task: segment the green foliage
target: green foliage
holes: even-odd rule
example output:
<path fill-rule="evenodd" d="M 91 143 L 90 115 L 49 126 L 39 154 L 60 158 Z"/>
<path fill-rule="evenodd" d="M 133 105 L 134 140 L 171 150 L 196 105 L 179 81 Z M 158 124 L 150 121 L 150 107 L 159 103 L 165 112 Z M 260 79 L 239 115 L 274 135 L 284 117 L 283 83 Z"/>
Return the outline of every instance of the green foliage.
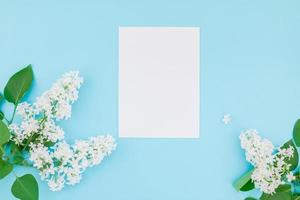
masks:
<path fill-rule="evenodd" d="M 28 65 L 28 66 L 24 68 L 18 72 L 13 75 L 9 80 L 5 87 L 4 92 L 5 99 L 9 102 L 10 102 L 16 105 L 18 104 L 28 90 L 29 90 L 33 80 L 33 73 L 31 65 Z"/>
<path fill-rule="evenodd" d="M 257 199 L 252 197 L 248 197 L 244 200 L 257 200 Z"/>
<path fill-rule="evenodd" d="M 0 160 L 0 179 L 2 179 L 8 175 L 9 174 L 10 174 L 13 169 L 13 165 L 8 162 L 9 161 L 5 161 L 1 159 Z"/>
<path fill-rule="evenodd" d="M 4 119 L 4 113 L 0 110 L 0 179 L 5 177 L 13 171 L 13 165 L 28 165 L 25 161 L 23 154 L 20 148 L 13 142 L 9 142 L 10 137 L 10 133 L 6 124 L 1 120 Z M 0 103 L 5 98 L 9 102 L 14 104 L 15 108 L 30 88 L 33 81 L 33 73 L 31 65 L 29 65 L 13 75 L 8 81 L 4 89 L 4 96 L 0 93 Z M 17 177 L 11 188 L 12 194 L 17 198 L 21 200 L 38 200 L 39 196 L 38 184 L 35 178 L 31 174 L 27 174 L 21 177 Z M 5 120 L 9 124 L 13 121 Z M 6 155 L 6 153 L 10 153 Z M 14 112 L 13 115 L 14 118 Z"/>
<path fill-rule="evenodd" d="M 0 112 L 0 119 L 1 121 L 4 117 L 4 114 L 1 110 Z"/>
<path fill-rule="evenodd" d="M 25 160 L 21 151 L 18 146 L 14 143 L 12 141 L 12 145 L 11 143 L 10 147 L 11 163 L 18 165 L 23 165 L 23 166 L 25 165 L 26 167 Z"/>
<path fill-rule="evenodd" d="M 235 181 L 233 185 L 236 190 L 239 191 L 248 191 L 253 189 L 254 188 L 254 184 L 252 183 L 251 176 L 254 170 L 253 168 L 252 170 L 251 170 L 247 172 L 237 180 Z"/>
<path fill-rule="evenodd" d="M 38 184 L 35 178 L 35 177 L 30 174 L 27 174 L 21 177 L 16 177 L 16 179 L 12 186 L 11 190 L 13 195 L 17 198 L 21 200 L 38 200 L 39 196 L 39 193 Z"/>
<path fill-rule="evenodd" d="M 292 200 L 300 200 L 300 194 L 294 194 L 292 198 Z"/>
<path fill-rule="evenodd" d="M 252 180 L 250 179 L 244 186 L 240 188 L 240 191 L 246 192 L 244 191 L 249 191 L 255 188 L 255 186 Z"/>
<path fill-rule="evenodd" d="M 298 119 L 295 124 L 293 130 L 293 138 L 297 147 L 300 147 L 300 119 Z"/>
<path fill-rule="evenodd" d="M 283 145 L 282 146 L 281 148 L 289 148 L 287 147 L 292 146 L 294 149 L 294 153 L 292 157 L 292 158 L 286 160 L 284 161 L 290 164 L 291 164 L 290 170 L 292 170 L 296 169 L 298 165 L 299 157 L 297 149 L 292 139 L 290 140 Z"/>
<path fill-rule="evenodd" d="M 55 142 L 50 141 L 46 141 L 44 144 L 44 146 L 49 147 L 50 147 L 54 146 Z"/>
<path fill-rule="evenodd" d="M 0 146 L 7 143 L 9 141 L 10 137 L 10 133 L 6 124 L 2 121 L 0 121 Z"/>

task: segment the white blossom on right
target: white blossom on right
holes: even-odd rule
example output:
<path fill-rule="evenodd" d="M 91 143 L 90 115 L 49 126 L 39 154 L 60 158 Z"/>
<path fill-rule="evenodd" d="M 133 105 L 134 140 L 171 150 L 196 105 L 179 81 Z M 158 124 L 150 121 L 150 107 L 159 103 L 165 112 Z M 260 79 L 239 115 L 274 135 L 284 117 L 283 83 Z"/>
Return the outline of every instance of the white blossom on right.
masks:
<path fill-rule="evenodd" d="M 246 152 L 246 160 L 254 166 L 254 170 L 251 176 L 256 188 L 258 188 L 263 192 L 267 194 L 274 194 L 276 189 L 277 188 L 286 181 L 291 181 L 293 178 L 291 174 L 290 169 L 291 165 L 285 162 L 293 157 L 294 149 L 292 146 L 285 148 L 282 147 L 277 149 L 274 146 L 269 140 L 261 138 L 256 130 L 251 129 L 244 132 L 242 132 L 240 136 L 241 146 Z"/>

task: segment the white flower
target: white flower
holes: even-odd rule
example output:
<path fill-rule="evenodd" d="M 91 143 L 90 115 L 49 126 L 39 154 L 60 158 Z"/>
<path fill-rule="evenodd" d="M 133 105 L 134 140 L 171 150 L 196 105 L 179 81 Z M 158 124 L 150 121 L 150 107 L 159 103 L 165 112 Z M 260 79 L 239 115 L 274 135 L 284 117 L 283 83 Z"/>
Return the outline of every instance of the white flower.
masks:
<path fill-rule="evenodd" d="M 60 140 L 64 139 L 64 132 L 60 127 L 56 125 L 52 119 L 49 119 L 43 123 L 44 126 L 41 132 L 42 138 L 43 139 L 47 141 L 54 142 L 54 143 Z"/>
<path fill-rule="evenodd" d="M 67 184 L 72 185 L 74 185 L 80 182 L 81 178 L 81 174 L 80 169 L 79 167 L 72 167 L 74 168 L 69 168 L 66 170 L 66 174 Z"/>
<path fill-rule="evenodd" d="M 225 125 L 229 124 L 231 121 L 231 115 L 227 114 L 223 116 L 222 120 Z"/>
<path fill-rule="evenodd" d="M 261 138 L 256 130 L 251 129 L 244 132 L 240 135 L 241 145 L 242 148 L 246 150 L 246 157 L 247 161 L 251 163 L 255 166 L 259 165 L 260 163 L 267 162 L 267 163 L 272 162 L 273 158 L 272 154 L 274 150 L 274 148 L 273 144 L 269 141 L 265 139 L 261 139 Z"/>
<path fill-rule="evenodd" d="M 39 169 L 45 169 L 43 168 L 50 166 L 52 162 L 52 158 L 46 147 L 41 144 L 30 144 L 31 151 L 30 152 L 30 160 L 33 161 L 33 166 Z"/>
<path fill-rule="evenodd" d="M 78 90 L 82 84 L 83 80 L 79 75 L 79 71 L 72 71 L 63 75 L 63 77 L 55 82 L 50 90 L 46 91 L 41 97 L 37 98 L 37 102 L 33 105 L 39 113 L 45 113 L 49 117 L 54 118 L 57 120 L 68 119 L 71 115 L 71 105 L 77 100 L 78 96 Z"/>
<path fill-rule="evenodd" d="M 89 167 L 100 164 L 104 157 L 110 154 L 116 147 L 114 138 L 110 136 L 102 136 L 92 137 L 87 140 L 77 140 L 74 145 L 68 145 L 64 139 L 64 131 L 55 123 L 60 120 L 65 120 L 71 117 L 72 104 L 78 99 L 78 91 L 84 79 L 79 76 L 79 72 L 73 71 L 65 74 L 53 84 L 51 88 L 38 97 L 35 103 L 31 104 L 25 102 L 18 105 L 17 110 L 17 114 L 21 116 L 22 120 L 20 124 L 10 124 L 9 129 L 12 133 L 12 140 L 18 145 L 24 148 L 29 146 L 29 160 L 32 161 L 33 166 L 37 168 L 42 179 L 48 182 L 50 190 L 55 191 L 59 191 L 63 188 L 65 184 L 72 185 L 79 183 L 82 177 L 82 173 Z M 50 147 L 45 147 L 46 143 L 53 145 Z"/>
<path fill-rule="evenodd" d="M 48 181 L 48 185 L 50 189 L 50 190 L 55 191 L 59 191 L 63 189 L 65 181 L 63 177 L 55 177 L 54 179 L 54 177 Z"/>
<path fill-rule="evenodd" d="M 27 119 L 32 117 L 35 113 L 33 112 L 35 112 L 31 105 L 30 104 L 26 102 L 21 102 L 23 103 L 18 104 L 16 111 L 16 113 L 20 115 L 23 119 Z"/>
<path fill-rule="evenodd" d="M 273 154 L 275 149 L 274 145 L 268 140 L 261 138 L 256 130 L 251 129 L 241 133 L 240 138 L 241 142 L 241 146 L 246 152 L 246 160 L 254 166 L 254 170 L 251 176 L 251 178 L 254 182 L 256 188 L 258 188 L 263 192 L 269 194 L 273 194 L 278 186 L 281 185 L 284 180 L 284 175 L 288 173 L 291 165 L 285 162 L 286 159 L 290 159 L 293 155 L 294 149 L 291 145 L 287 148 L 280 147 L 277 153 Z M 287 179 L 289 180 L 293 179 L 292 174 L 288 174 Z"/>
<path fill-rule="evenodd" d="M 21 124 L 20 127 L 23 131 L 23 134 L 29 137 L 32 134 L 38 131 L 40 127 L 38 121 L 33 118 L 29 118 L 28 120 L 24 120 Z M 27 138 L 26 136 L 25 138 Z"/>
<path fill-rule="evenodd" d="M 20 145 L 24 145 L 24 141 L 33 135 L 37 136 L 38 133 L 40 141 L 46 141 L 55 142 L 64 138 L 64 133 L 62 129 L 55 125 L 55 120 L 60 120 L 67 119 L 71 117 L 71 107 L 73 103 L 77 100 L 78 96 L 78 91 L 83 81 L 83 80 L 79 75 L 79 71 L 72 71 L 65 74 L 59 79 L 54 83 L 50 90 L 43 93 L 42 96 L 38 97 L 35 103 L 32 105 L 26 102 L 19 104 L 17 108 L 17 114 L 22 117 L 22 121 L 20 125 L 15 124 L 11 128 L 14 134 L 13 139 L 16 143 Z"/>
<path fill-rule="evenodd" d="M 77 140 L 75 144 L 71 146 L 64 141 L 59 142 L 51 148 L 46 148 L 40 144 L 36 145 L 31 145 L 30 154 L 30 159 L 33 163 L 33 165 L 39 169 L 42 179 L 47 181 L 49 186 L 51 190 L 55 191 L 59 191 L 63 188 L 65 184 L 72 185 L 79 183 L 82 177 L 82 173 L 88 168 L 101 163 L 104 157 L 110 154 L 116 147 L 115 141 L 112 137 L 108 135 L 109 136 L 102 136 L 92 137 L 87 140 Z"/>
<path fill-rule="evenodd" d="M 57 160 L 61 162 L 61 164 L 65 165 L 68 161 L 69 160 L 73 157 L 73 153 L 71 148 L 70 148 L 69 144 L 68 144 L 65 142 L 61 142 L 59 143 L 54 147 L 53 148 L 55 149 L 53 153 L 52 152 L 52 157 L 53 157 Z"/>
<path fill-rule="evenodd" d="M 291 172 L 287 174 L 286 177 L 289 183 L 290 182 L 291 182 L 297 178 L 292 174 L 294 173 Z"/>
<path fill-rule="evenodd" d="M 22 130 L 20 128 L 17 124 L 10 124 L 8 127 L 10 132 L 11 132 L 13 137 L 12 138 L 13 141 L 18 145 L 22 144 L 23 140 L 25 139 L 23 133 L 22 135 Z"/>

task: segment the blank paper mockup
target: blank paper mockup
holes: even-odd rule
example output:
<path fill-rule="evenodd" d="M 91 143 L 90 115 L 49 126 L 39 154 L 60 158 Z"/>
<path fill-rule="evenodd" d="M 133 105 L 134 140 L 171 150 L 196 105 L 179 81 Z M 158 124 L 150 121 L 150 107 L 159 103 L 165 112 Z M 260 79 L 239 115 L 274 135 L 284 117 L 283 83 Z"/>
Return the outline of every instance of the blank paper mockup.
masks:
<path fill-rule="evenodd" d="M 200 46 L 200 29 L 195 27 L 119 27 L 119 137 L 149 138 L 199 138 L 200 108 Z"/>

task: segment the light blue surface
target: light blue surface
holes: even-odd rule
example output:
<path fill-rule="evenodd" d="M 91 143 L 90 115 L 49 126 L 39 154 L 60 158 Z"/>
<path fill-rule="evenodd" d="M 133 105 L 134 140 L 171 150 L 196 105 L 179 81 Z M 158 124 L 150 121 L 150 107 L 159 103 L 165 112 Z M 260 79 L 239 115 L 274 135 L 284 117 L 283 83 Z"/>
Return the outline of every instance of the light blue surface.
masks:
<path fill-rule="evenodd" d="M 201 26 L 201 139 L 117 139 L 118 149 L 100 166 L 88 169 L 79 185 L 65 188 L 62 192 L 56 193 L 49 191 L 45 182 L 40 181 L 36 170 L 31 170 L 40 182 L 40 200 L 80 200 L 84 199 L 123 200 L 222 200 L 243 199 L 246 194 L 236 192 L 230 184 L 249 167 L 240 148 L 238 138 L 240 131 L 249 128 L 255 128 L 278 145 L 289 139 L 294 122 L 300 115 L 300 24 L 300 1 L 264 0 L 245 0 L 167 1 L 159 0 L 143 1 L 139 0 L 131 1 L 47 1 L 6 1 L 0 0 L 0 87 L 3 88 L 9 76 L 28 63 L 33 64 L 36 78 L 34 86 L 28 100 L 32 100 L 51 85 L 63 73 L 72 69 L 79 69 L 86 80 L 80 92 L 80 97 L 73 108 L 73 115 L 71 119 L 60 124 L 64 127 L 69 143 L 78 138 L 84 138 L 102 133 L 110 133 L 117 138 L 118 64 L 118 26 Z M 14 199 L 9 190 L 14 178 L 12 175 L 0 181 L 0 200 Z M 231 125 L 226 126 L 221 122 L 222 114 L 230 113 L 233 117 Z M 17 174 L 27 173 L 27 169 L 17 168 Z"/>

